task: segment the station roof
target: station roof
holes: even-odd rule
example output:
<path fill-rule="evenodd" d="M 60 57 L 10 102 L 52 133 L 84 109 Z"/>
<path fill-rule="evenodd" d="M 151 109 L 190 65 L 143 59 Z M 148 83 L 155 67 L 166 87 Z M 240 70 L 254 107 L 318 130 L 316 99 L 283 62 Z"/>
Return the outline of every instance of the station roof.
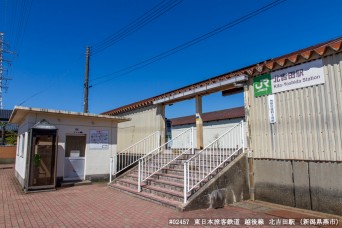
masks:
<path fill-rule="evenodd" d="M 238 107 L 236 108 L 226 109 L 218 111 L 203 113 L 202 118 L 203 122 L 217 121 L 222 120 L 238 118 L 243 118 L 245 115 L 244 107 Z M 192 115 L 188 116 L 170 119 L 171 123 L 172 126 L 176 126 L 188 124 L 192 124 L 196 123 L 196 117 L 195 115 Z"/>
<path fill-rule="evenodd" d="M 12 111 L 13 110 L 0 109 L 0 120 L 3 121 L 8 121 L 11 115 Z"/>
<path fill-rule="evenodd" d="M 70 116 L 86 118 L 101 119 L 105 119 L 114 121 L 118 123 L 128 121 L 131 119 L 129 118 L 121 117 L 105 115 L 100 115 L 87 113 L 77 112 L 66 111 L 38 108 L 15 106 L 15 107 L 9 120 L 10 123 L 16 123 L 18 124 L 27 114 L 32 113 L 39 113 L 54 114 L 66 116 Z"/>
<path fill-rule="evenodd" d="M 298 64 L 317 59 L 336 53 L 342 52 L 342 37 L 322 43 L 303 49 L 275 58 L 269 59 L 259 63 L 234 71 L 230 72 L 202 81 L 153 97 L 146 99 L 111 110 L 102 113 L 108 115 L 115 115 L 125 113 L 137 109 L 153 105 L 156 101 L 167 100 L 171 97 L 177 96 L 179 94 L 191 92 L 198 89 L 222 82 L 229 79 L 243 75 L 250 77 L 252 77 Z M 233 86 L 232 89 L 236 89 Z"/>

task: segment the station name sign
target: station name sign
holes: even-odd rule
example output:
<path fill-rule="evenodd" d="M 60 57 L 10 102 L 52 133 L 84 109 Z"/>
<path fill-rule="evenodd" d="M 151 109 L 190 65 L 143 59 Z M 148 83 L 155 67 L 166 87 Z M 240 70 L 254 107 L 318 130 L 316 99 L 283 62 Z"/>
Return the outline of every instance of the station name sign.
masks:
<path fill-rule="evenodd" d="M 253 81 L 254 93 L 255 97 L 271 94 L 277 93 L 285 91 L 297 89 L 325 83 L 323 65 L 322 59 L 321 59 L 292 67 L 272 72 L 271 74 L 265 74 L 254 78 Z"/>

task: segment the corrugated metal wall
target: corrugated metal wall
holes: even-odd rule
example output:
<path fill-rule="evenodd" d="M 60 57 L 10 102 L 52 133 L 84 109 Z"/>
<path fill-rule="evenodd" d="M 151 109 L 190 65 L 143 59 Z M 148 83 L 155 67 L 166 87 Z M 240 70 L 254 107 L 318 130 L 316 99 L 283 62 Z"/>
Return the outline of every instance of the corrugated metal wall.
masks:
<path fill-rule="evenodd" d="M 268 117 L 267 96 L 258 97 L 254 97 L 253 83 L 249 83 L 250 110 L 250 146 L 253 151 L 253 157 L 258 158 L 291 159 L 333 161 L 342 161 L 342 78 L 341 74 L 342 68 L 342 53 L 323 58 L 325 82 L 325 84 L 308 87 L 274 94 L 275 99 L 277 123 L 270 125 Z"/>
<path fill-rule="evenodd" d="M 204 123 L 203 130 L 203 139 L 204 147 L 205 147 L 211 143 L 224 133 L 240 122 L 243 118 L 236 118 L 238 119 L 223 120 L 213 122 L 216 124 L 213 124 L 209 122 Z M 194 127 L 194 145 L 197 145 L 197 138 L 196 136 L 197 132 L 196 125 L 194 124 L 190 124 L 186 125 L 176 126 L 172 128 L 172 137 L 174 137 L 178 135 L 187 129 L 191 127 Z M 244 123 L 244 128 L 246 132 L 246 124 L 246 123 Z M 246 133 L 245 134 L 245 141 L 246 139 Z"/>
<path fill-rule="evenodd" d="M 164 112 L 164 108 L 161 104 L 156 106 L 150 106 L 145 108 L 139 109 L 121 115 L 132 119 L 126 122 L 120 123 L 118 125 L 118 144 L 117 142 L 119 152 L 123 150 L 137 142 L 142 139 L 157 131 L 165 132 Z"/>

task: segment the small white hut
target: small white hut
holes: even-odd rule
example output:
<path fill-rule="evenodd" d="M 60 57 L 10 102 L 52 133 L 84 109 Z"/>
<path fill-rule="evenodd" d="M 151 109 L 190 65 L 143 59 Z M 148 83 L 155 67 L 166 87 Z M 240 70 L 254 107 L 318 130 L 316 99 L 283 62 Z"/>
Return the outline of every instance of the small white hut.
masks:
<path fill-rule="evenodd" d="M 9 121 L 19 125 L 15 168 L 15 174 L 18 180 L 25 191 L 32 191 L 54 189 L 64 181 L 101 180 L 108 180 L 110 170 L 109 161 L 110 157 L 115 155 L 117 148 L 117 124 L 129 120 L 128 118 L 72 112 L 24 107 L 15 107 Z"/>

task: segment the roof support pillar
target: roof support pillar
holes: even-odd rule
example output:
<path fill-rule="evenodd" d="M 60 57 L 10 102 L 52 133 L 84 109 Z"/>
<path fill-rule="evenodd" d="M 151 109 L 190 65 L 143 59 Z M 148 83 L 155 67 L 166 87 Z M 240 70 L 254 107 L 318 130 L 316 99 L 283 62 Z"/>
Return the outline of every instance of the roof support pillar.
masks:
<path fill-rule="evenodd" d="M 158 131 L 159 131 L 161 136 L 160 141 L 160 145 L 164 144 L 166 142 L 166 138 L 165 136 L 166 132 L 165 127 L 166 126 L 165 119 L 165 105 L 161 104 L 159 104 L 155 107 L 157 107 L 157 115 L 159 123 L 159 127 Z"/>
<path fill-rule="evenodd" d="M 203 128 L 202 111 L 202 96 L 197 95 L 196 98 L 196 122 L 197 140 L 197 149 L 203 149 Z"/>

